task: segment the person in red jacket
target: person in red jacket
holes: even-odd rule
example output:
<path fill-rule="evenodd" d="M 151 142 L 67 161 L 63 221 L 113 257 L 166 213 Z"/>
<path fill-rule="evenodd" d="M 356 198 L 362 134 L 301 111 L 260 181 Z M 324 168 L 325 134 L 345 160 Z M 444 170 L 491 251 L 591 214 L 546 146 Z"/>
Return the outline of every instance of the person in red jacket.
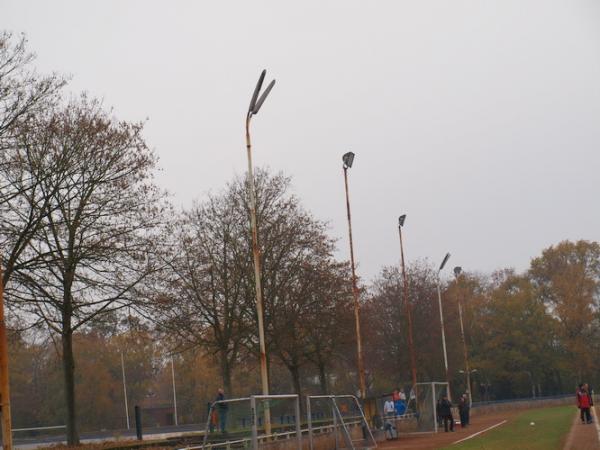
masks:
<path fill-rule="evenodd" d="M 577 399 L 577 405 L 580 410 L 580 415 L 582 422 L 588 424 L 592 423 L 592 419 L 590 409 L 593 404 L 593 400 L 591 395 L 589 391 L 589 386 L 586 384 L 580 384 L 578 389 L 576 393 Z"/>
<path fill-rule="evenodd" d="M 580 411 L 580 418 L 582 423 L 585 423 L 584 414 L 583 410 L 581 409 L 580 400 L 580 396 L 582 395 L 583 383 L 579 383 L 576 389 L 576 401 L 577 407 Z"/>

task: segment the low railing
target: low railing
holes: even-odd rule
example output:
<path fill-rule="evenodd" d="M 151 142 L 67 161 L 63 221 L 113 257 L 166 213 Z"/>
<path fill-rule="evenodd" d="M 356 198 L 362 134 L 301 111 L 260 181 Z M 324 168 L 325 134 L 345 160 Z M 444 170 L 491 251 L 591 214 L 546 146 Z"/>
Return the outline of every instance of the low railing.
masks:
<path fill-rule="evenodd" d="M 211 449 L 215 447 L 229 449 L 232 445 L 239 444 L 250 444 L 252 441 L 252 437 L 245 438 L 227 441 L 211 443 L 207 443 L 202 445 L 186 447 L 178 450 L 190 450 Z M 296 431 L 292 431 L 288 432 L 274 433 L 270 435 L 262 435 L 258 437 L 258 441 L 262 442 L 275 439 L 282 437 L 290 438 L 296 435 Z M 314 432 L 321 433 L 325 432 L 326 433 L 334 430 L 334 424 L 311 428 Z M 347 422 L 347 424 L 353 426 L 359 425 L 363 422 L 360 419 L 355 421 Z M 309 431 L 308 427 L 301 429 L 301 434 L 307 434 Z"/>
<path fill-rule="evenodd" d="M 574 392 L 569 394 L 561 394 L 548 396 L 528 397 L 495 400 L 481 401 L 473 402 L 472 407 L 475 408 L 480 406 L 495 405 L 512 403 L 527 402 L 532 402 L 550 400 L 571 398 L 575 398 Z"/>
<path fill-rule="evenodd" d="M 15 433 L 22 433 L 20 439 L 25 440 L 38 439 L 42 436 L 46 435 L 51 436 L 57 436 L 57 434 L 51 435 L 43 432 L 54 430 L 66 430 L 66 425 L 58 425 L 56 426 L 48 426 L 32 427 L 14 428 L 11 430 L 14 436 Z M 61 436 L 63 434 L 58 434 Z"/>

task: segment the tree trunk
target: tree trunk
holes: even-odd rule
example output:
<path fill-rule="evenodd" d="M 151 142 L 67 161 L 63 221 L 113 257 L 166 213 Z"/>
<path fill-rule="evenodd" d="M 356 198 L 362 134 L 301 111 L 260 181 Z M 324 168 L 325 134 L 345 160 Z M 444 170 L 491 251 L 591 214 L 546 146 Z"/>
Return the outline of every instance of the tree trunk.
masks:
<path fill-rule="evenodd" d="M 79 445 L 79 438 L 76 423 L 75 387 L 74 373 L 75 367 L 72 343 L 72 332 L 70 324 L 70 317 L 66 321 L 69 325 L 63 329 L 62 338 L 64 382 L 65 397 L 67 412 L 66 424 L 67 428 L 67 442 L 69 446 Z"/>
<path fill-rule="evenodd" d="M 321 392 L 322 395 L 328 395 L 328 387 L 327 376 L 324 363 L 320 362 L 318 365 L 319 376 L 319 380 Z"/>
<path fill-rule="evenodd" d="M 288 368 L 292 377 L 293 385 L 295 393 L 298 395 L 300 402 L 300 408 L 301 416 L 304 416 L 305 412 L 305 406 L 302 400 L 301 384 L 300 377 L 300 371 L 299 366 L 295 365 L 291 365 L 293 366 L 288 366 Z"/>
<path fill-rule="evenodd" d="M 301 396 L 301 387 L 300 376 L 299 367 L 297 366 L 291 366 L 289 369 L 292 376 L 292 379 L 295 393 L 300 396 Z"/>
<path fill-rule="evenodd" d="M 221 352 L 221 372 L 223 387 L 225 394 L 229 399 L 233 397 L 232 387 L 231 372 L 231 366 L 226 352 Z"/>
<path fill-rule="evenodd" d="M 562 389 L 564 389 L 563 382 L 560 371 L 558 370 L 555 371 L 556 375 L 558 386 L 559 391 L 561 392 L 565 391 Z"/>

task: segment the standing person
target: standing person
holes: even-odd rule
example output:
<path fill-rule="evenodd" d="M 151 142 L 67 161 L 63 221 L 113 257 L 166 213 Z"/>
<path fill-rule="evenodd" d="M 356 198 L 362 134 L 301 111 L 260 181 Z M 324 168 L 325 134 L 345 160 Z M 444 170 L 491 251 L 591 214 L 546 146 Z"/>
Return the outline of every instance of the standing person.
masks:
<path fill-rule="evenodd" d="M 583 384 L 577 393 L 577 398 L 578 406 L 581 410 L 580 415 L 582 422 L 588 424 L 592 423 L 591 411 L 590 410 L 591 406 L 593 406 L 593 400 L 590 393 L 588 384 Z"/>
<path fill-rule="evenodd" d="M 394 416 L 395 414 L 395 407 L 394 402 L 390 399 L 389 399 L 385 401 L 384 406 L 384 416 L 387 417 Z"/>
<path fill-rule="evenodd" d="M 399 388 L 396 388 L 392 393 L 392 400 L 394 404 L 395 410 L 397 415 L 401 415 L 400 410 L 400 401 L 401 403 L 400 396 L 400 392 Z"/>
<path fill-rule="evenodd" d="M 581 405 L 580 397 L 582 394 L 581 392 L 583 388 L 583 383 L 581 383 L 577 386 L 576 391 L 576 398 L 577 406 L 580 411 L 580 419 L 583 425 L 583 423 L 585 423 L 584 415 L 584 411 L 582 410 Z"/>
<path fill-rule="evenodd" d="M 468 398 L 466 392 L 460 398 L 458 407 L 461 425 L 462 428 L 465 428 L 469 423 L 469 414 L 470 410 Z"/>
<path fill-rule="evenodd" d="M 416 411 L 417 408 L 416 403 L 416 398 L 414 386 L 410 389 L 409 398 L 407 405 L 407 410 L 408 410 L 411 404 L 414 403 L 414 410 Z"/>
<path fill-rule="evenodd" d="M 391 399 L 387 399 L 384 404 L 384 432 L 387 440 L 397 439 L 397 435 L 396 428 L 393 422 L 396 415 L 396 412 L 394 403 Z"/>
<path fill-rule="evenodd" d="M 219 388 L 215 402 L 220 402 L 216 404 L 216 408 L 218 412 L 220 429 L 222 434 L 226 434 L 226 422 L 227 418 L 228 404 L 221 401 L 225 400 L 224 391 L 222 388 Z"/>
<path fill-rule="evenodd" d="M 401 411 L 401 415 L 405 414 L 407 410 L 408 406 L 406 400 L 406 395 L 404 391 L 402 390 L 401 389 L 399 393 L 400 399 Z"/>
<path fill-rule="evenodd" d="M 443 395 L 440 405 L 439 409 L 440 415 L 444 423 L 445 432 L 448 432 L 450 427 L 451 432 L 454 432 L 454 421 L 451 410 L 452 406 L 451 402 L 448 399 L 447 395 Z M 448 428 L 448 423 L 450 426 Z"/>

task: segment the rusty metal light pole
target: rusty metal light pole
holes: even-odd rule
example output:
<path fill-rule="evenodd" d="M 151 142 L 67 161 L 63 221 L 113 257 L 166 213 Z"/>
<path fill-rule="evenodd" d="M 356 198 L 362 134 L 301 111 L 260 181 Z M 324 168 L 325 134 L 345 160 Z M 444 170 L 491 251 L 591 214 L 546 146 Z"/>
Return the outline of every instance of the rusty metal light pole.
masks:
<path fill-rule="evenodd" d="M 10 396 L 9 376 L 8 365 L 8 348 L 6 326 L 4 312 L 4 301 L 3 278 L 1 263 L 0 260 L 0 410 L 3 441 L 3 450 L 12 450 L 12 428 L 11 419 Z"/>
<path fill-rule="evenodd" d="M 253 259 L 255 274 L 256 308 L 257 312 L 260 354 L 260 363 L 262 390 L 263 395 L 269 395 L 269 387 L 266 350 L 264 333 L 263 314 L 263 304 L 261 278 L 260 253 L 258 238 L 256 211 L 256 199 L 251 150 L 250 127 L 251 118 L 258 113 L 263 103 L 275 84 L 275 80 L 272 80 L 263 93 L 258 98 L 267 70 L 263 70 L 256 85 L 248 110 L 246 120 L 246 141 L 248 165 L 248 185 L 250 200 L 250 214 L 252 234 Z M 264 413 L 265 431 L 267 435 L 271 435 L 271 430 L 270 409 L 267 401 L 264 406 Z"/>
<path fill-rule="evenodd" d="M 357 363 L 359 375 L 359 386 L 361 399 L 364 401 L 366 398 L 366 389 L 364 363 L 363 359 L 361 334 L 360 325 L 360 315 L 359 294 L 357 284 L 357 279 L 355 269 L 355 265 L 352 234 L 351 217 L 348 184 L 347 170 L 352 167 L 353 161 L 355 156 L 353 152 L 348 152 L 343 155 L 343 167 L 346 199 L 347 215 L 349 234 L 350 253 L 352 278 L 352 288 L 354 303 L 354 308 L 357 350 Z"/>
<path fill-rule="evenodd" d="M 445 334 L 442 303 L 441 295 L 440 278 L 440 273 L 443 269 L 445 265 L 450 257 L 450 253 L 447 253 L 444 258 L 438 270 L 437 275 L 437 286 L 438 300 L 440 320 L 441 332 L 443 349 L 444 363 L 445 369 L 446 379 L 448 386 L 448 399 L 451 400 L 450 383 L 449 377 L 448 362 Z"/>
<path fill-rule="evenodd" d="M 403 298 L 407 317 L 408 333 L 408 342 L 411 366 L 412 382 L 412 388 L 416 395 L 417 378 L 416 365 L 413 336 L 412 315 L 412 308 L 409 302 L 408 289 L 408 281 L 405 268 L 405 264 L 403 247 L 402 230 L 406 217 L 406 215 L 400 215 L 398 225 L 400 243 L 401 257 L 401 266 L 403 281 Z"/>
<path fill-rule="evenodd" d="M 472 406 L 471 379 L 471 371 L 469 365 L 469 361 L 464 329 L 462 310 L 462 305 L 461 296 L 458 292 L 458 285 L 459 277 L 463 269 L 459 266 L 454 267 L 454 273 L 456 281 L 458 310 L 459 312 L 459 318 L 464 359 L 466 380 L 466 387 L 468 392 L 469 398 L 469 405 Z"/>

